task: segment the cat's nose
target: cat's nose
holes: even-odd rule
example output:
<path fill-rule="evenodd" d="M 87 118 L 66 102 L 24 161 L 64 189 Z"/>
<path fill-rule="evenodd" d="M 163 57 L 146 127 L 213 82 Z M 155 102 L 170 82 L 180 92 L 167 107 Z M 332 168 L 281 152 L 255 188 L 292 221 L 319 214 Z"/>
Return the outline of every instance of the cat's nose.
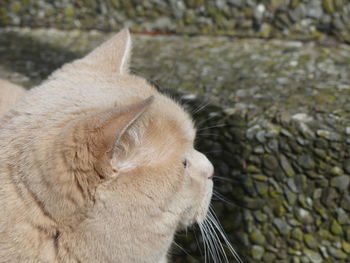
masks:
<path fill-rule="evenodd" d="M 215 173 L 214 170 L 208 178 L 209 179 L 213 179 Z"/>
<path fill-rule="evenodd" d="M 214 175 L 214 168 L 212 164 L 207 158 L 205 155 L 197 151 L 194 151 L 193 156 L 192 154 L 193 161 L 196 165 L 197 168 L 200 175 L 203 176 L 208 179 L 212 179 Z"/>
<path fill-rule="evenodd" d="M 203 167 L 202 165 L 203 173 L 208 179 L 213 179 L 214 175 L 214 168 L 212 164 L 207 158 L 204 154 L 200 153 L 200 155 L 202 159 Z"/>

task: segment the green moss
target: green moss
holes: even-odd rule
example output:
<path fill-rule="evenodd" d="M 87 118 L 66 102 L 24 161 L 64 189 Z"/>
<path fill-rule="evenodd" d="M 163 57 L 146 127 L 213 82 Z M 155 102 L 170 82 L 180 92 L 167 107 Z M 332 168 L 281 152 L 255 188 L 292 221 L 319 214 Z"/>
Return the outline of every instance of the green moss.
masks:
<path fill-rule="evenodd" d="M 343 231 L 341 225 L 335 220 L 333 220 L 330 227 L 331 232 L 335 235 L 339 235 L 339 236 L 343 234 Z"/>
<path fill-rule="evenodd" d="M 324 9 L 327 13 L 332 14 L 335 12 L 335 7 L 334 9 L 333 1 L 331 0 L 323 0 L 322 3 L 322 5 Z"/>
<path fill-rule="evenodd" d="M 305 234 L 304 237 L 304 241 L 308 248 L 313 249 L 317 247 L 318 245 L 318 244 L 316 240 L 313 235 L 309 234 Z"/>
<path fill-rule="evenodd" d="M 66 18 L 71 19 L 73 17 L 74 13 L 74 9 L 72 8 L 65 8 L 63 12 L 64 12 L 64 14 L 68 17 Z"/>
<path fill-rule="evenodd" d="M 342 240 L 342 249 L 348 254 L 350 254 L 350 243 L 349 243 L 344 240 Z"/>
<path fill-rule="evenodd" d="M 298 241 L 302 241 L 303 239 L 303 233 L 300 228 L 294 228 L 291 233 L 292 238 Z"/>
<path fill-rule="evenodd" d="M 15 14 L 21 13 L 20 12 L 22 9 L 21 4 L 17 2 L 15 2 L 11 5 L 10 9 L 11 7 L 11 12 L 13 12 Z"/>
<path fill-rule="evenodd" d="M 285 207 L 282 205 L 277 205 L 279 206 L 275 206 L 273 210 L 275 215 L 277 216 L 275 217 L 283 217 L 281 216 L 285 215 L 286 211 Z"/>
<path fill-rule="evenodd" d="M 253 243 L 259 245 L 264 245 L 266 240 L 265 238 L 260 231 L 255 231 L 250 234 L 250 238 Z"/>

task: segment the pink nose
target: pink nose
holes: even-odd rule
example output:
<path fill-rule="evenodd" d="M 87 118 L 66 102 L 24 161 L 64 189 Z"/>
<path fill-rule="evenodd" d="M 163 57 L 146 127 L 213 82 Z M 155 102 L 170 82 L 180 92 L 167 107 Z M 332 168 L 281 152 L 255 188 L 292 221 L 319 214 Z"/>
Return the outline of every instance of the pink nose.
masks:
<path fill-rule="evenodd" d="M 208 175 L 208 179 L 213 179 L 214 175 L 214 170 L 210 175 L 209 177 Z"/>

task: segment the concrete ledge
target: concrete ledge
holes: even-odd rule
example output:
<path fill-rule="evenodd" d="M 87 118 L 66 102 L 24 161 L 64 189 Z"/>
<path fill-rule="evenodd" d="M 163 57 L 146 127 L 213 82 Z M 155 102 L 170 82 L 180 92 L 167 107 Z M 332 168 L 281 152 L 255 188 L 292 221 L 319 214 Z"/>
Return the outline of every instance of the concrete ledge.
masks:
<path fill-rule="evenodd" d="M 229 203 L 214 200 L 214 207 L 235 246 L 246 262 L 348 262 L 350 251 L 350 95 L 350 47 L 345 45 L 329 46 L 292 41 L 201 37 L 151 36 L 134 36 L 135 49 L 132 63 L 133 71 L 148 78 L 156 85 L 177 98 L 193 113 L 198 125 L 198 148 L 207 154 L 215 164 L 217 170 L 216 189 Z M 99 32 L 15 29 L 0 30 L 0 78 L 6 78 L 28 87 L 38 83 L 61 64 L 85 53 L 108 36 Z M 200 258 L 192 235 L 182 241 L 193 257 Z M 200 262 L 180 252 L 174 262 Z"/>
<path fill-rule="evenodd" d="M 345 0 L 312 0 L 308 1 L 294 0 L 268 0 L 264 1 L 254 0 L 245 1 L 241 0 L 167 0 L 163 1 L 153 0 L 142 1 L 114 0 L 99 1 L 95 0 L 84 1 L 80 0 L 55 1 L 35 0 L 3 0 L 0 9 L 0 26 L 11 26 L 54 27 L 64 29 L 70 29 L 74 28 L 85 29 L 114 30 L 119 29 L 124 26 L 129 26 L 135 31 L 157 31 L 170 33 L 203 34 L 211 35 L 216 34 L 237 36 L 269 38 L 274 37 L 293 39 L 322 39 L 328 35 L 335 36 L 338 40 L 350 43 L 350 3 Z"/>

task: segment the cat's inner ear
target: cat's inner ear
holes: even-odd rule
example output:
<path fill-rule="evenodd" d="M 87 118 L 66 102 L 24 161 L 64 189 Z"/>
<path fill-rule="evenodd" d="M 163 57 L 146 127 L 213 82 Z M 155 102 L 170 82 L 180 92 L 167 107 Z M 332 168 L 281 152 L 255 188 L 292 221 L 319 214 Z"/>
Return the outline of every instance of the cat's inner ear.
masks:
<path fill-rule="evenodd" d="M 98 70 L 109 73 L 128 74 L 129 72 L 129 64 L 131 53 L 132 43 L 130 35 L 129 30 L 125 28 L 113 37 L 99 46 L 86 56 L 82 60 L 86 62 L 91 65 Z"/>
<path fill-rule="evenodd" d="M 115 146 L 118 146 L 119 141 L 129 128 L 134 125 L 137 121 L 149 107 L 154 99 L 153 96 L 136 103 L 112 108 L 92 114 L 75 121 L 68 126 L 63 135 L 64 152 L 63 154 L 70 163 L 69 166 L 74 167 L 78 170 L 95 170 L 100 178 L 105 178 L 113 173 L 111 162 L 114 152 Z"/>

